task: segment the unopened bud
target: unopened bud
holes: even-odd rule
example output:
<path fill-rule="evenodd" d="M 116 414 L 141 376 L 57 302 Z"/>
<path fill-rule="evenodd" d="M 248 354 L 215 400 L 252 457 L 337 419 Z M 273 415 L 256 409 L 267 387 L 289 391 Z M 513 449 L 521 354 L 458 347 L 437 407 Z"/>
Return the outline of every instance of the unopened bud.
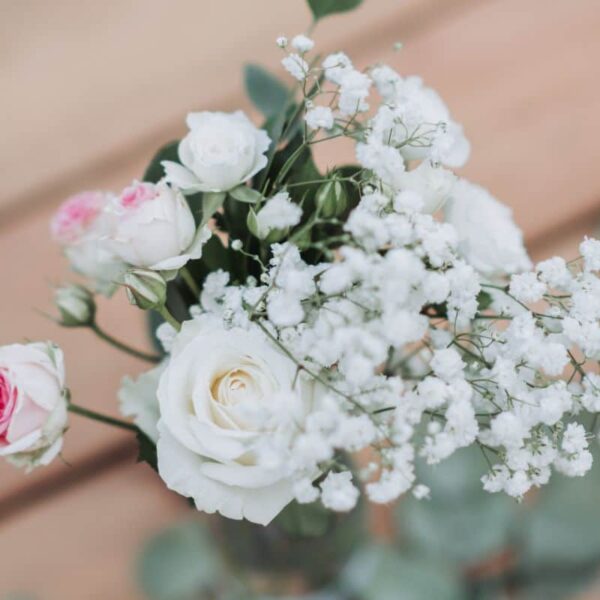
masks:
<path fill-rule="evenodd" d="M 133 269 L 124 275 L 123 281 L 130 303 L 135 305 L 144 310 L 163 307 L 166 301 L 167 289 L 167 285 L 163 277 L 158 273 L 154 271 L 143 269 Z"/>
<path fill-rule="evenodd" d="M 321 185 L 316 195 L 316 202 L 319 212 L 322 217 L 329 218 L 339 216 L 344 213 L 347 207 L 347 195 L 342 182 L 335 178 Z"/>
<path fill-rule="evenodd" d="M 55 302 L 60 314 L 60 324 L 67 327 L 81 327 L 91 325 L 94 320 L 96 309 L 95 301 L 91 292 L 83 286 L 75 284 L 71 284 L 56 289 L 55 294 Z"/>

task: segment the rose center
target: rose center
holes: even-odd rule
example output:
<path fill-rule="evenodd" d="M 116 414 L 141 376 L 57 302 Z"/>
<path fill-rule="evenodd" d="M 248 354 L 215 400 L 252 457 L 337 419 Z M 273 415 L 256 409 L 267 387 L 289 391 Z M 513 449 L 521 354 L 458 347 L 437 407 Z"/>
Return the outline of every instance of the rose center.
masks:
<path fill-rule="evenodd" d="M 138 182 L 124 189 L 120 197 L 120 202 L 123 207 L 128 208 L 134 208 L 138 206 L 142 203 L 157 197 L 158 193 L 156 189 L 152 184 L 146 183 L 140 183 Z"/>
<path fill-rule="evenodd" d="M 16 406 L 17 390 L 10 383 L 7 372 L 0 369 L 0 443 L 6 443 L 6 437 L 9 425 Z"/>

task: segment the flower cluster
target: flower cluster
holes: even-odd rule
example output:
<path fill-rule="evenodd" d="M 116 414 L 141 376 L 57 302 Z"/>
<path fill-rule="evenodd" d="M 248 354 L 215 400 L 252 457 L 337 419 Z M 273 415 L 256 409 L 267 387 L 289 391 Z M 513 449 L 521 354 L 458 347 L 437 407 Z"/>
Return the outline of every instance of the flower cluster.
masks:
<path fill-rule="evenodd" d="M 520 498 L 533 486 L 545 485 L 553 471 L 580 477 L 591 468 L 589 416 L 600 414 L 600 377 L 592 370 L 600 356 L 600 240 L 584 239 L 579 259 L 568 263 L 559 256 L 532 266 L 510 209 L 481 187 L 455 175 L 450 169 L 466 164 L 471 145 L 439 95 L 418 77 L 407 77 L 382 64 L 360 71 L 343 52 L 313 59 L 314 41 L 302 35 L 276 41 L 285 54 L 282 63 L 295 82 L 285 101 L 265 111 L 266 123 L 260 130 L 242 113 L 191 113 L 186 120 L 190 132 L 175 146 L 166 146 L 154 159 L 143 182 L 135 182 L 119 195 L 86 192 L 67 201 L 58 211 L 51 229 L 74 268 L 106 294 L 121 282 L 139 308 L 158 310 L 164 321 L 155 332 L 165 351 L 160 364 L 136 381 L 126 379 L 120 394 L 122 411 L 156 448 L 157 470 L 169 488 L 193 500 L 200 510 L 267 524 L 290 502 L 322 504 L 333 511 L 351 511 L 363 491 L 371 502 L 389 503 L 410 490 L 419 499 L 430 493 L 418 480 L 414 462 L 441 463 L 460 448 L 478 445 L 489 472 L 482 479 L 484 489 Z M 87 289 L 73 285 L 57 295 L 63 324 L 95 326 L 93 301 Z M 345 138 L 355 148 L 356 164 L 320 172 L 311 155 L 314 144 Z M 0 355 L 0 427 L 26 413 Z M 0 440 L 9 450 L 19 426 L 12 425 Z M 39 438 L 55 444 L 57 426 Z M 281 97 L 281 83 L 277 82 L 272 97 Z"/>

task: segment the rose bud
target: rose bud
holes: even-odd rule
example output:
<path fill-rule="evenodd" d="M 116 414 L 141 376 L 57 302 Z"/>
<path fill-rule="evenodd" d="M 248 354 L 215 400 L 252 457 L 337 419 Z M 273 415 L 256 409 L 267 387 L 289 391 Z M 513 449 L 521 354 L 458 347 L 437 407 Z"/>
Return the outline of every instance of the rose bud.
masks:
<path fill-rule="evenodd" d="M 242 111 L 232 113 L 214 112 L 201 112 L 188 114 L 186 122 L 190 131 L 179 144 L 178 153 L 181 164 L 169 161 L 163 161 L 167 181 L 177 186 L 186 193 L 228 191 L 247 181 L 266 166 L 268 161 L 266 155 L 271 142 L 266 132 L 256 127 Z"/>
<path fill-rule="evenodd" d="M 0 456 L 6 456 L 11 463 L 29 470 L 39 465 L 47 465 L 58 455 L 62 447 L 63 440 L 62 436 L 67 426 L 67 392 L 65 386 L 65 371 L 62 351 L 52 343 L 11 344 L 0 348 Z"/>
<path fill-rule="evenodd" d="M 135 269 L 126 273 L 123 278 L 128 298 L 131 304 L 135 305 L 144 310 L 146 310 L 163 307 L 166 301 L 167 285 L 164 279 L 160 274 L 150 270 Z"/>
<path fill-rule="evenodd" d="M 106 244 L 105 240 L 109 230 L 110 222 L 106 209 L 112 198 L 108 193 L 96 191 L 94 192 L 83 192 L 66 200 L 59 208 L 51 221 L 51 229 L 53 237 L 61 246 L 73 269 L 77 272 L 93 281 L 96 291 L 110 296 L 116 289 L 116 283 L 125 268 L 122 262 Z"/>
<path fill-rule="evenodd" d="M 83 286 L 73 284 L 58 288 L 55 292 L 55 302 L 60 314 L 60 324 L 67 327 L 88 326 L 94 322 L 96 307 L 93 295 Z"/>
<path fill-rule="evenodd" d="M 166 272 L 178 270 L 190 260 L 200 258 L 203 245 L 211 235 L 210 231 L 206 226 L 197 230 L 193 214 L 181 192 L 162 181 L 157 184 L 137 182 L 126 188 L 119 197 L 112 202 L 109 210 L 113 219 L 109 240 L 111 248 L 126 263 L 134 267 Z"/>
<path fill-rule="evenodd" d="M 347 195 L 342 183 L 335 178 L 321 185 L 317 192 L 316 197 L 316 203 L 321 216 L 328 218 L 339 216 L 344 213 L 347 207 Z"/>

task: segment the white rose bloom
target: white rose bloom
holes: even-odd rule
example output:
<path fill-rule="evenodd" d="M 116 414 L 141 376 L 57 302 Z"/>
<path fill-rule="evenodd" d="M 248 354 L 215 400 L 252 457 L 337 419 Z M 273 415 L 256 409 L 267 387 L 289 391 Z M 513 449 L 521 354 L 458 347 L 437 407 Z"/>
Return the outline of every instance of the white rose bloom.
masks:
<path fill-rule="evenodd" d="M 233 113 L 213 112 L 201 112 L 188 114 L 186 122 L 190 130 L 180 143 L 178 151 L 181 164 L 169 161 L 163 161 L 167 181 L 175 185 L 187 193 L 228 191 L 247 181 L 265 167 L 268 161 L 266 155 L 271 142 L 266 132 L 256 127 L 241 110 Z"/>
<path fill-rule="evenodd" d="M 307 414 L 311 411 L 318 394 L 313 381 L 296 376 L 296 365 L 259 331 L 248 331 L 237 328 L 227 330 L 217 321 L 205 316 L 184 323 L 174 343 L 170 361 L 159 383 L 158 394 L 161 415 L 157 448 L 159 473 L 169 488 L 194 500 L 198 509 L 210 513 L 218 512 L 227 518 L 247 520 L 266 525 L 294 498 L 291 462 L 282 455 L 263 460 L 265 450 L 272 441 L 289 448 Z"/>
<path fill-rule="evenodd" d="M 192 212 L 181 192 L 162 181 L 157 184 L 135 182 L 123 191 L 119 198 L 111 204 L 112 225 L 108 240 L 113 251 L 127 264 L 135 267 L 167 272 L 179 269 L 190 260 L 200 258 L 203 246 L 211 234 L 207 226 L 197 230 Z"/>
<path fill-rule="evenodd" d="M 497 200 L 485 189 L 461 178 L 454 186 L 445 208 L 446 221 L 454 226 L 459 236 L 459 251 L 470 264 L 481 273 L 489 276 L 506 273 L 511 274 L 531 268 L 531 263 L 523 242 L 523 234 L 513 221 L 511 209 Z"/>
<path fill-rule="evenodd" d="M 63 433 L 67 426 L 67 407 L 64 364 L 62 350 L 50 343 L 30 343 L 28 344 L 17 344 L 0 347 L 0 456 L 4 456 L 15 465 L 29 470 L 36 466 L 49 464 L 58 454 L 62 447 Z"/>
<path fill-rule="evenodd" d="M 402 172 L 399 177 L 399 185 L 402 191 L 412 191 L 419 195 L 423 203 L 421 210 L 426 213 L 433 213 L 440 209 L 446 202 L 450 195 L 457 179 L 455 175 L 450 171 L 441 167 L 433 167 L 429 161 L 424 161 L 416 168 L 409 171 Z"/>
<path fill-rule="evenodd" d="M 106 209 L 114 197 L 108 193 L 97 191 L 81 193 L 67 199 L 59 208 L 52 219 L 51 228 L 53 237 L 61 246 L 73 269 L 77 272 L 93 281 L 96 291 L 110 296 L 117 287 L 115 283 L 126 269 L 125 265 L 105 242 L 109 230 L 110 222 Z"/>

